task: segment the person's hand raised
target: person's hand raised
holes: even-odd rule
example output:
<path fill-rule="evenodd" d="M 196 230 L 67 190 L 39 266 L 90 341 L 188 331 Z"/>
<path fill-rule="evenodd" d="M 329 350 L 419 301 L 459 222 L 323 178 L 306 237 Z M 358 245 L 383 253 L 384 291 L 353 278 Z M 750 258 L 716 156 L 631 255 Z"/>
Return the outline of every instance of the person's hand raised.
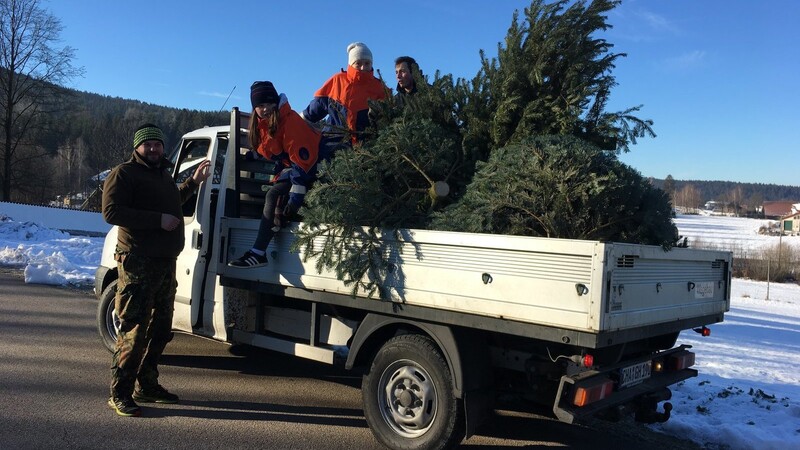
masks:
<path fill-rule="evenodd" d="M 208 160 L 203 160 L 197 167 L 195 171 L 192 176 L 192 179 L 195 184 L 199 185 L 203 182 L 210 176 L 211 172 L 211 167 L 210 169 L 211 162 Z"/>

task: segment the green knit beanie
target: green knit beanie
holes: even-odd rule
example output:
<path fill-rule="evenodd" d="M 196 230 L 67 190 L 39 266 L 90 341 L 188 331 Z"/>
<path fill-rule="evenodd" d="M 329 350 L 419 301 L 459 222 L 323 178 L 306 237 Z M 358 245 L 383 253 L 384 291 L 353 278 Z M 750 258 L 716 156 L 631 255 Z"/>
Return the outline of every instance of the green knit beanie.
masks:
<path fill-rule="evenodd" d="M 159 127 L 151 123 L 147 123 L 142 125 L 136 130 L 134 134 L 134 138 L 133 147 L 136 148 L 144 142 L 148 140 L 157 140 L 164 144 L 164 135 L 162 131 Z"/>

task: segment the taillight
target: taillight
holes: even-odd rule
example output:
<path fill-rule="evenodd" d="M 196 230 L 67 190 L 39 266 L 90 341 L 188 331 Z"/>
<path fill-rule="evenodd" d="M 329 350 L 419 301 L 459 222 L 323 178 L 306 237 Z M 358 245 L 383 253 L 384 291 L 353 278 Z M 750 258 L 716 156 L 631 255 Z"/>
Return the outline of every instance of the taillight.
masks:
<path fill-rule="evenodd" d="M 668 366 L 670 370 L 681 370 L 693 366 L 695 363 L 695 354 L 687 350 L 683 350 L 669 355 L 668 362 Z"/>
<path fill-rule="evenodd" d="M 583 355 L 574 355 L 568 358 L 574 363 L 587 368 L 591 368 L 594 364 L 594 357 L 590 354 Z"/>
<path fill-rule="evenodd" d="M 696 328 L 692 330 L 702 335 L 703 337 L 707 337 L 711 335 L 711 331 L 708 327 L 704 326 L 700 327 L 702 328 Z"/>
<path fill-rule="evenodd" d="M 576 387 L 573 402 L 574 405 L 581 407 L 608 397 L 612 394 L 614 385 L 613 381 L 607 378 L 601 378 Z"/>

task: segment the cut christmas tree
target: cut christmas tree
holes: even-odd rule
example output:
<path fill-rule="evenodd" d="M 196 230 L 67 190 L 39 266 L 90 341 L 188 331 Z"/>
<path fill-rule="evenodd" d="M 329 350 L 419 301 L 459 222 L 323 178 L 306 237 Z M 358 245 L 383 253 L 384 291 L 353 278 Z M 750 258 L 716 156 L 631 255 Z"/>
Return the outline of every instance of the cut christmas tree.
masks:
<path fill-rule="evenodd" d="M 618 112 L 604 111 L 616 79 L 610 74 L 616 60 L 626 55 L 609 51 L 614 46 L 596 35 L 609 28 L 605 14 L 620 3 L 612 0 L 546 2 L 535 0 L 525 9 L 523 21 L 515 11 L 504 45 L 498 44 L 498 57 L 489 59 L 480 51 L 481 69 L 471 81 L 437 73 L 430 83 L 416 72 L 418 91 L 414 96 L 388 100 L 370 105 L 374 126 L 363 143 L 337 153 L 332 162 L 321 166 L 319 181 L 308 194 L 303 223 L 296 246 L 304 249 L 306 256 L 318 256 L 319 268 L 334 269 L 341 280 L 372 295 L 398 274 L 387 258 L 396 249 L 384 235 L 413 240 L 406 230 L 415 228 L 654 244 L 669 249 L 678 239 L 668 196 L 618 159 L 639 137 L 654 137 L 651 121 L 634 117 L 641 105 Z"/>

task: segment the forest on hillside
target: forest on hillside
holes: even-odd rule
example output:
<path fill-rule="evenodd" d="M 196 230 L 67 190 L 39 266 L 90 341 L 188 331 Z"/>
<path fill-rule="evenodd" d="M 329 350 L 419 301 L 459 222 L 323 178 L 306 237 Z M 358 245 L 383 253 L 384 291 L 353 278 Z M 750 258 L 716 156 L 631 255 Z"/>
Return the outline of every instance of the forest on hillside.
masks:
<path fill-rule="evenodd" d="M 166 107 L 127 99 L 71 90 L 62 111 L 52 117 L 52 122 L 34 138 L 46 151 L 47 156 L 29 160 L 20 167 L 14 201 L 45 204 L 70 195 L 87 195 L 97 186 L 92 177 L 128 159 L 132 151 L 130 139 L 135 128 L 145 121 L 160 124 L 166 134 L 168 149 L 177 144 L 184 133 L 201 127 L 226 124 L 229 119 L 229 111 L 210 112 Z M 700 180 L 672 180 L 672 187 L 663 179 L 649 178 L 654 187 L 670 191 L 674 199 L 676 194 L 690 192 L 689 199 L 698 208 L 708 201 L 736 201 L 747 210 L 760 205 L 765 201 L 800 201 L 800 187 L 762 183 L 743 183 L 728 181 Z"/>
<path fill-rule="evenodd" d="M 177 144 L 184 133 L 201 127 L 226 124 L 229 119 L 229 111 L 210 112 L 166 107 L 127 99 L 71 90 L 61 111 L 53 116 L 51 122 L 34 138 L 46 151 L 46 156 L 32 159 L 19 166 L 14 202 L 46 204 L 69 195 L 88 195 L 98 184 L 92 178 L 97 174 L 118 164 L 129 158 L 132 151 L 130 139 L 135 128 L 145 121 L 160 124 L 166 134 L 168 149 Z M 656 187 L 667 190 L 673 194 L 691 192 L 690 201 L 696 208 L 708 201 L 737 201 L 747 210 L 760 205 L 765 201 L 800 201 L 800 187 L 762 183 L 743 183 L 728 181 L 698 180 L 672 180 L 672 189 L 666 180 L 650 178 L 650 182 Z"/>
<path fill-rule="evenodd" d="M 729 181 L 699 180 L 676 180 L 669 177 L 665 179 L 649 179 L 653 185 L 668 192 L 673 200 L 673 205 L 688 208 L 702 208 L 705 203 L 711 201 L 731 205 L 731 213 L 742 215 L 757 216 L 756 211 L 764 202 L 773 201 L 785 201 L 800 202 L 800 186 L 793 186 L 759 183 L 745 183 Z"/>
<path fill-rule="evenodd" d="M 166 147 L 168 152 L 179 143 L 180 137 L 187 132 L 202 127 L 228 124 L 229 111 L 211 112 L 165 107 L 139 101 L 106 96 L 81 91 L 69 90 L 59 109 L 47 118 L 47 122 L 31 137 L 31 157 L 20 162 L 14 170 L 14 202 L 46 204 L 58 199 L 61 203 L 71 196 L 73 200 L 90 194 L 97 184 L 96 175 L 130 158 L 132 151 L 132 138 L 134 130 L 143 123 L 150 122 L 160 125 L 166 136 Z"/>

